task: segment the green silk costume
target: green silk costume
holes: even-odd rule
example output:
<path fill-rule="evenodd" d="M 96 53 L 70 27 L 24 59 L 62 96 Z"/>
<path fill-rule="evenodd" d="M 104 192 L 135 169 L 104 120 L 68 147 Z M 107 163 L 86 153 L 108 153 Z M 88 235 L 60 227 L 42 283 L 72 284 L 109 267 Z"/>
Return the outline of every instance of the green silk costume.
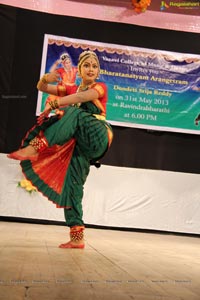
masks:
<path fill-rule="evenodd" d="M 48 142 L 49 147 L 40 153 L 37 161 L 32 162 L 28 160 L 21 161 L 22 170 L 26 178 L 31 181 L 34 186 L 45 196 L 59 207 L 65 208 L 64 209 L 67 226 L 82 225 L 83 223 L 82 217 L 83 213 L 82 208 L 82 203 L 84 184 L 89 173 L 91 161 L 96 161 L 104 155 L 110 145 L 112 137 L 112 130 L 109 124 L 104 120 L 99 120 L 95 115 L 101 115 L 101 109 L 92 102 L 82 103 L 80 107 L 70 106 L 63 108 L 64 114 L 60 119 L 56 116 L 51 117 L 40 125 L 37 125 L 28 132 L 22 144 L 23 147 L 27 146 L 34 137 L 42 134 Z"/>

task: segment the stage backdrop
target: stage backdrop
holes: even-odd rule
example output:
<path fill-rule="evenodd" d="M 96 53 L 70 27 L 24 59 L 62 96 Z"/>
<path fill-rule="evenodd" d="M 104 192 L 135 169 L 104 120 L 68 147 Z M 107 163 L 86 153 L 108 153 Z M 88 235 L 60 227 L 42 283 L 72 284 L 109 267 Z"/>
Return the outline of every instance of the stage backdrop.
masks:
<path fill-rule="evenodd" d="M 110 123 L 115 125 L 158 130 L 200 134 L 200 132 L 195 120 L 200 111 L 200 79 L 199 75 L 200 71 L 200 55 L 178 53 L 158 50 L 104 43 L 49 35 L 45 35 L 42 58 L 41 75 L 50 72 L 52 67 L 57 60 L 58 64 L 56 68 L 64 70 L 60 58 L 67 53 L 71 58 L 73 65 L 77 66 L 79 54 L 85 50 L 94 50 L 99 58 L 101 68 L 100 77 L 100 81 L 106 82 L 108 89 L 107 119 Z M 40 91 L 37 106 L 37 116 L 43 110 L 47 95 Z M 77 77 L 75 83 L 80 85 L 80 78 Z"/>
<path fill-rule="evenodd" d="M 122 49 L 123 53 L 128 49 L 154 55 L 157 59 L 159 54 L 167 53 L 168 58 L 175 55 L 176 61 L 163 60 L 167 66 L 175 65 L 175 74 L 185 68 L 188 73 L 190 69 L 196 79 L 195 68 L 195 62 L 185 61 L 186 57 L 198 58 L 200 54 L 199 41 L 199 33 L 194 33 L 160 29 L 141 26 L 56 15 L 0 5 L 0 27 L 2 32 L 0 80 L 0 110 L 1 114 L 0 123 L 0 152 L 7 153 L 18 148 L 27 131 L 35 124 L 38 93 L 36 86 L 41 74 L 42 59 L 45 34 L 60 37 L 66 37 L 73 40 L 94 42 L 105 46 L 110 45 Z M 139 128 L 113 125 L 114 135 L 114 140 L 110 150 L 104 158 L 101 163 L 115 166 L 176 171 L 192 173 L 200 173 L 200 162 L 199 157 L 200 141 L 198 133 L 200 126 L 194 125 L 194 119 L 199 114 L 198 103 L 199 92 L 192 90 L 198 83 L 192 82 L 191 77 L 187 92 L 185 84 L 176 86 L 175 93 L 172 89 L 171 84 L 150 80 L 146 81 L 148 91 L 160 90 L 151 86 L 154 84 L 165 85 L 165 90 L 172 94 L 171 98 L 163 95 L 157 98 L 170 101 L 168 107 L 175 109 L 177 104 L 182 103 L 178 120 L 176 114 L 173 115 L 173 122 L 185 122 L 191 126 L 194 133 L 187 133 L 144 128 Z M 114 81 L 123 82 L 123 85 L 117 83 L 117 86 L 129 86 L 144 90 L 139 84 L 144 83 L 139 80 L 101 74 L 101 80 L 106 77 L 109 84 L 111 103 L 127 105 L 131 103 L 139 108 L 154 107 L 140 103 L 135 104 L 130 101 L 120 100 L 122 96 L 134 95 L 134 98 L 138 97 L 151 99 L 152 95 L 138 94 L 138 92 L 130 92 L 113 89 Z M 112 63 L 102 59 L 108 57 L 107 53 L 101 57 L 102 70 L 115 70 L 120 66 L 136 68 L 133 64 Z M 121 109 L 134 116 L 135 111 L 143 116 L 150 113 L 144 110 L 140 113 L 137 109 Z M 138 119 L 126 119 L 122 122 L 142 126 Z M 188 81 L 189 75 L 180 73 L 180 80 Z M 192 108 L 190 96 L 198 100 L 195 102 L 196 112 Z M 108 118 L 110 114 L 110 108 L 116 112 L 118 107 L 108 105 Z M 166 117 L 173 114 L 155 112 L 159 116 Z M 130 74 L 140 75 L 144 73 L 128 70 Z M 153 124 L 145 124 L 145 126 L 153 126 L 155 120 L 150 120 Z M 142 71 L 151 68 L 140 67 Z M 153 74 L 148 76 L 160 77 Z M 186 93 L 190 98 L 185 99 Z M 180 117 L 187 114 L 187 118 Z M 173 97 L 175 105 L 171 102 Z M 114 100 L 119 95 L 120 99 Z M 128 79 L 128 85 L 124 84 Z M 126 69 L 123 73 L 128 74 Z M 158 67 L 162 65 L 155 63 Z M 120 59 L 120 54 L 116 57 Z M 145 56 L 144 61 L 148 61 Z M 74 65 L 78 62 L 74 60 Z M 155 66 L 150 69 L 154 70 Z"/>
<path fill-rule="evenodd" d="M 22 174 L 17 161 L 8 160 L 5 154 L 18 148 L 27 130 L 36 123 L 36 108 L 38 92 L 36 86 L 40 76 L 43 44 L 45 34 L 87 41 L 97 41 L 98 43 L 120 45 L 142 49 L 162 51 L 184 54 L 200 55 L 199 40 L 199 34 L 195 33 L 174 31 L 112 22 L 108 22 L 83 18 L 60 16 L 0 5 L 1 49 L 0 88 L 1 92 L 0 105 L 0 149 L 1 153 L 0 168 L 0 215 L 30 218 L 38 218 L 57 219 L 54 213 L 63 218 L 63 210 L 58 210 L 38 193 L 30 195 L 17 187 L 17 183 L 21 178 Z M 150 229 L 199 233 L 199 186 L 200 162 L 199 158 L 200 148 L 200 139 L 198 134 L 156 130 L 113 125 L 114 135 L 114 140 L 110 150 L 101 162 L 103 166 L 99 169 L 92 168 L 85 189 L 84 207 L 85 211 L 85 221 L 91 224 Z"/>
<path fill-rule="evenodd" d="M 200 176 L 196 174 L 179 173 L 166 171 L 150 170 L 132 168 L 116 167 L 103 165 L 99 170 L 92 166 L 84 188 L 83 209 L 84 213 L 83 216 L 85 224 L 99 226 L 131 229 L 156 230 L 166 232 L 190 233 L 200 235 L 200 208 L 199 201 L 200 189 L 199 182 Z M 16 220 L 30 222 L 55 222 L 59 224 L 65 225 L 65 222 L 63 209 L 56 208 L 54 204 L 38 192 L 29 193 L 18 186 L 18 182 L 23 178 L 20 166 L 18 161 L 8 159 L 5 154 L 0 154 L 0 220 Z"/>

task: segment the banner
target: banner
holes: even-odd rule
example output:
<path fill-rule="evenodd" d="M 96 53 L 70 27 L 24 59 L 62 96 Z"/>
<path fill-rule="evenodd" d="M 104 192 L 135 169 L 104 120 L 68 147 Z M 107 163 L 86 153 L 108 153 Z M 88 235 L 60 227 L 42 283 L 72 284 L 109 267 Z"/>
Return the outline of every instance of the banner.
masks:
<path fill-rule="evenodd" d="M 179 53 L 119 45 L 89 41 L 49 35 L 45 35 L 42 59 L 41 72 L 41 76 L 53 70 L 58 70 L 61 76 L 61 80 L 68 84 L 80 84 L 80 78 L 76 75 L 78 58 L 80 53 L 85 50 L 91 50 L 95 51 L 99 58 L 101 69 L 99 81 L 106 82 L 108 89 L 107 120 L 114 125 L 132 127 L 154 130 L 178 132 L 196 134 L 200 134 L 198 125 L 200 110 L 200 55 Z M 44 93 L 39 92 L 38 96 L 37 111 L 38 116 L 43 109 L 48 96 Z M 62 58 L 68 55 L 71 61 L 71 71 L 67 71 L 67 65 L 64 70 Z"/>

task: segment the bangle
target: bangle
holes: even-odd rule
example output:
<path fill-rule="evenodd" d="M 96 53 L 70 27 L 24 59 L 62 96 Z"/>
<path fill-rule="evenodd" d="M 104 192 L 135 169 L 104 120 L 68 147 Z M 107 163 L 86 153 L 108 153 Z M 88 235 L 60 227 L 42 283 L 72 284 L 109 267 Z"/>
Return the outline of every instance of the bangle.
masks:
<path fill-rule="evenodd" d="M 41 83 L 47 84 L 48 83 L 47 76 L 48 78 L 48 74 L 44 74 L 40 80 L 43 82 Z"/>
<path fill-rule="evenodd" d="M 50 106 L 52 110 L 59 108 L 58 101 L 57 99 L 53 100 L 52 100 L 47 103 L 50 105 Z"/>
<path fill-rule="evenodd" d="M 66 86 L 64 84 L 60 83 L 58 83 L 57 88 L 57 92 L 58 96 L 62 97 L 67 95 Z"/>
<path fill-rule="evenodd" d="M 40 90 L 44 91 L 44 86 L 45 84 L 46 86 L 45 87 L 47 87 L 48 81 L 47 79 L 48 75 L 49 74 L 44 74 L 40 79 L 37 84 L 37 88 Z"/>

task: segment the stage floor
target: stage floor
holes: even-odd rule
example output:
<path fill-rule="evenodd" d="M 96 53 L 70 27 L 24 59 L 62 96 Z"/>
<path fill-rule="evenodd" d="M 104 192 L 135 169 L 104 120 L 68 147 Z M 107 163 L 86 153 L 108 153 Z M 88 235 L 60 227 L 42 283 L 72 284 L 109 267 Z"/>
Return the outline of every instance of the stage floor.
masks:
<path fill-rule="evenodd" d="M 200 300 L 200 239 L 197 237 L 181 235 L 149 233 L 87 228 L 85 232 L 86 247 L 84 250 L 78 249 L 59 249 L 58 244 L 68 240 L 68 230 L 64 226 L 32 224 L 8 222 L 0 222 L 0 300 L 100 300 Z"/>

